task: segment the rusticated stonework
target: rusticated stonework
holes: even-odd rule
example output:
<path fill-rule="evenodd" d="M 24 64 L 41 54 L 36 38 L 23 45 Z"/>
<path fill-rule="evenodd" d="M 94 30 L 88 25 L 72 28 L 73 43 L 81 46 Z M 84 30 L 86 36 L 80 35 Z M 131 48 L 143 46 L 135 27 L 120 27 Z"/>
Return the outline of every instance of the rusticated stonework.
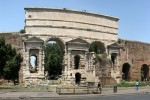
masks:
<path fill-rule="evenodd" d="M 100 43 L 104 48 L 103 48 L 106 53 L 108 52 L 108 56 L 111 56 L 112 53 L 116 53 L 116 55 L 119 55 L 119 49 L 114 48 L 117 52 L 117 53 L 111 48 L 108 50 L 107 46 L 117 42 L 118 40 L 118 18 L 109 16 L 91 13 L 87 12 L 62 9 L 40 8 L 25 8 L 25 27 L 26 33 L 29 37 L 29 39 L 33 37 L 39 38 L 40 39 L 44 41 L 43 46 L 46 42 L 50 40 L 54 40 L 59 43 L 62 49 L 65 53 L 63 62 L 64 68 L 62 76 L 62 81 L 66 81 L 66 82 L 71 84 L 86 83 L 94 83 L 98 81 L 99 81 L 99 76 L 96 76 L 95 73 L 96 67 L 95 69 L 94 60 L 95 54 L 89 52 L 89 48 L 92 43 L 96 41 Z M 27 64 L 29 58 L 30 50 L 30 49 L 34 48 L 38 50 L 39 50 L 36 46 L 36 45 L 31 43 L 32 46 L 35 46 L 24 52 L 24 56 L 26 56 L 26 60 L 24 62 L 24 68 L 28 68 L 30 64 Z M 43 52 L 41 48 L 41 57 L 39 61 L 40 65 L 37 67 L 43 68 L 44 62 L 43 63 L 44 55 L 44 50 Z M 39 76 L 32 73 L 29 73 L 27 69 L 24 75 L 24 79 L 26 80 L 27 75 L 35 77 Z M 75 68 L 75 61 L 78 57 L 80 63 L 79 64 L 78 68 Z M 119 82 L 120 79 L 114 79 L 118 82 Z M 25 45 L 24 45 L 27 49 L 28 47 L 29 46 Z M 116 73 L 112 72 L 113 76 Z M 26 42 L 29 40 L 25 40 L 25 43 L 26 44 Z M 119 75 L 118 73 L 115 77 Z M 44 71 L 43 69 L 43 73 L 44 75 Z M 111 68 L 110 71 L 108 72 L 111 72 Z M 80 82 L 76 81 L 79 80 Z M 118 66 L 120 65 L 115 65 Z"/>

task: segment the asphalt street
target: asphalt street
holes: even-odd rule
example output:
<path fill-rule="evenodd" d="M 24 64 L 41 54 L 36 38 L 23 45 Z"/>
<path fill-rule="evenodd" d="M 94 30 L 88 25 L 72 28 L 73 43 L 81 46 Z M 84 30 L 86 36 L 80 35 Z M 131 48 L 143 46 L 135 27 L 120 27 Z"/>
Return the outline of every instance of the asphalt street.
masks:
<path fill-rule="evenodd" d="M 150 86 L 145 86 L 147 87 L 140 87 L 138 91 L 134 88 L 136 87 L 122 88 L 118 88 L 118 89 L 117 93 L 114 93 L 112 88 L 103 88 L 103 90 L 102 94 L 84 94 L 64 95 L 60 95 L 55 92 L 43 91 L 11 91 L 1 90 L 0 93 L 0 100 L 150 100 Z M 70 92 L 69 90 L 68 92 Z"/>
<path fill-rule="evenodd" d="M 86 95 L 88 96 L 65 96 L 61 97 L 47 98 L 29 98 L 31 97 L 27 98 L 29 97 L 23 98 L 16 98 L 14 99 L 10 98 L 0 99 L 1 100 L 150 100 L 150 94 L 148 93 L 138 93 L 140 94 L 135 94 L 121 95 L 114 95 L 104 96 L 100 95 L 90 96 Z"/>

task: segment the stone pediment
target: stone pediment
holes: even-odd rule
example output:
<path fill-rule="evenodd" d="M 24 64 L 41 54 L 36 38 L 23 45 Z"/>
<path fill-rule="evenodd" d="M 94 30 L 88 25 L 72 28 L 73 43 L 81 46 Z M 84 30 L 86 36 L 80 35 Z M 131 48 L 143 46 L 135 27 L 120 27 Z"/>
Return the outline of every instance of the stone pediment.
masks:
<path fill-rule="evenodd" d="M 77 39 L 74 39 L 70 41 L 69 41 L 65 44 L 67 44 L 67 49 L 70 50 L 81 50 L 88 51 L 89 45 L 90 44 L 86 41 L 80 38 L 75 38 Z"/>
<path fill-rule="evenodd" d="M 34 36 L 35 37 L 32 37 L 25 41 L 26 42 L 45 42 L 43 40 Z"/>
<path fill-rule="evenodd" d="M 81 44 L 90 44 L 88 42 L 80 38 L 75 38 L 77 39 L 74 39 L 70 41 L 66 42 L 68 43 L 72 43 Z"/>
<path fill-rule="evenodd" d="M 121 47 L 118 43 L 115 43 L 108 45 L 108 48 L 121 48 Z"/>

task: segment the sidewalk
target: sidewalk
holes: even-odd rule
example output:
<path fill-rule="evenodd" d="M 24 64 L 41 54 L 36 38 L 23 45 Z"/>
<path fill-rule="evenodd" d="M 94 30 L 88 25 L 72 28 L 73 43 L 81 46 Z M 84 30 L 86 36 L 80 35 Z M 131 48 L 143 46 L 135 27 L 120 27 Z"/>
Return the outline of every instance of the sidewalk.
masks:
<path fill-rule="evenodd" d="M 16 90 L 16 92 L 10 91 L 0 91 L 0 99 L 3 98 L 53 98 L 67 96 L 65 95 L 58 95 L 58 94 L 54 92 L 42 91 L 43 92 L 37 91 L 32 92 L 34 91 L 27 92 L 29 91 L 20 92 L 22 91 L 17 92 Z M 81 93 L 80 96 L 89 96 L 102 95 L 108 96 L 111 95 L 118 95 L 122 94 L 120 95 L 126 94 L 130 94 L 145 93 L 150 93 L 150 86 L 146 86 L 148 87 L 139 87 L 139 89 L 140 90 L 136 91 L 135 87 L 126 88 L 124 87 L 125 88 L 118 87 L 117 92 L 118 93 L 113 93 L 113 88 L 103 88 L 102 90 L 102 94 L 87 94 L 89 95 L 85 94 L 82 95 Z M 79 95 L 71 95 L 74 96 L 79 96 Z"/>
<path fill-rule="evenodd" d="M 150 93 L 150 86 L 145 86 L 147 87 L 139 87 L 139 88 L 138 92 L 135 87 L 118 87 L 117 92 L 118 93 L 113 93 L 113 89 L 108 88 L 110 89 L 107 88 L 104 88 L 102 94 L 100 95 L 108 95 L 121 94 L 131 94 L 144 93 Z"/>

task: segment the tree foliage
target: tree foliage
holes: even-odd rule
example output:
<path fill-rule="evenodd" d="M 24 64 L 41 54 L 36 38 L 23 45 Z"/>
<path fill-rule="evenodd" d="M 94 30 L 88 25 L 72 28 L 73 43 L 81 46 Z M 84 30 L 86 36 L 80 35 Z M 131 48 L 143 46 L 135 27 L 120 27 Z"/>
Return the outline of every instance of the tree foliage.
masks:
<path fill-rule="evenodd" d="M 97 66 L 98 65 L 105 67 L 111 64 L 112 63 L 110 59 L 107 58 L 107 54 L 103 52 L 105 51 L 103 46 L 102 43 L 99 43 L 99 44 L 95 42 L 93 42 L 90 47 L 89 50 L 89 52 L 95 52 L 96 56 L 94 60 L 95 60 L 95 65 L 97 62 Z M 101 47 L 100 48 L 100 46 L 101 46 Z"/>
<path fill-rule="evenodd" d="M 62 69 L 63 54 L 63 53 L 58 43 L 49 43 L 46 45 L 45 52 L 45 71 L 48 71 L 49 76 L 55 76 L 55 77 L 59 75 L 61 75 Z"/>
<path fill-rule="evenodd" d="M 89 52 L 95 52 L 96 54 L 100 54 L 100 51 L 96 43 L 92 43 L 89 49 Z"/>
<path fill-rule="evenodd" d="M 99 63 L 101 67 L 102 66 L 105 67 L 110 66 L 112 62 L 111 61 L 111 60 L 107 58 L 107 54 L 103 53 L 105 54 L 101 54 L 97 55 L 96 54 L 95 63 Z"/>
<path fill-rule="evenodd" d="M 23 29 L 21 29 L 20 32 L 22 34 L 27 32 Z"/>
<path fill-rule="evenodd" d="M 95 42 L 92 42 L 89 48 L 89 52 L 95 52 L 96 54 L 100 54 L 105 53 L 106 49 L 105 51 L 105 47 L 103 43 L 98 41 L 93 41 Z"/>
<path fill-rule="evenodd" d="M 22 59 L 23 60 L 19 52 L 18 54 L 15 48 L 11 48 L 13 47 L 9 44 L 6 44 L 4 38 L 0 38 L 0 78 L 8 79 L 9 80 L 13 80 L 18 79 L 19 75 L 19 71 L 21 66 Z"/>

